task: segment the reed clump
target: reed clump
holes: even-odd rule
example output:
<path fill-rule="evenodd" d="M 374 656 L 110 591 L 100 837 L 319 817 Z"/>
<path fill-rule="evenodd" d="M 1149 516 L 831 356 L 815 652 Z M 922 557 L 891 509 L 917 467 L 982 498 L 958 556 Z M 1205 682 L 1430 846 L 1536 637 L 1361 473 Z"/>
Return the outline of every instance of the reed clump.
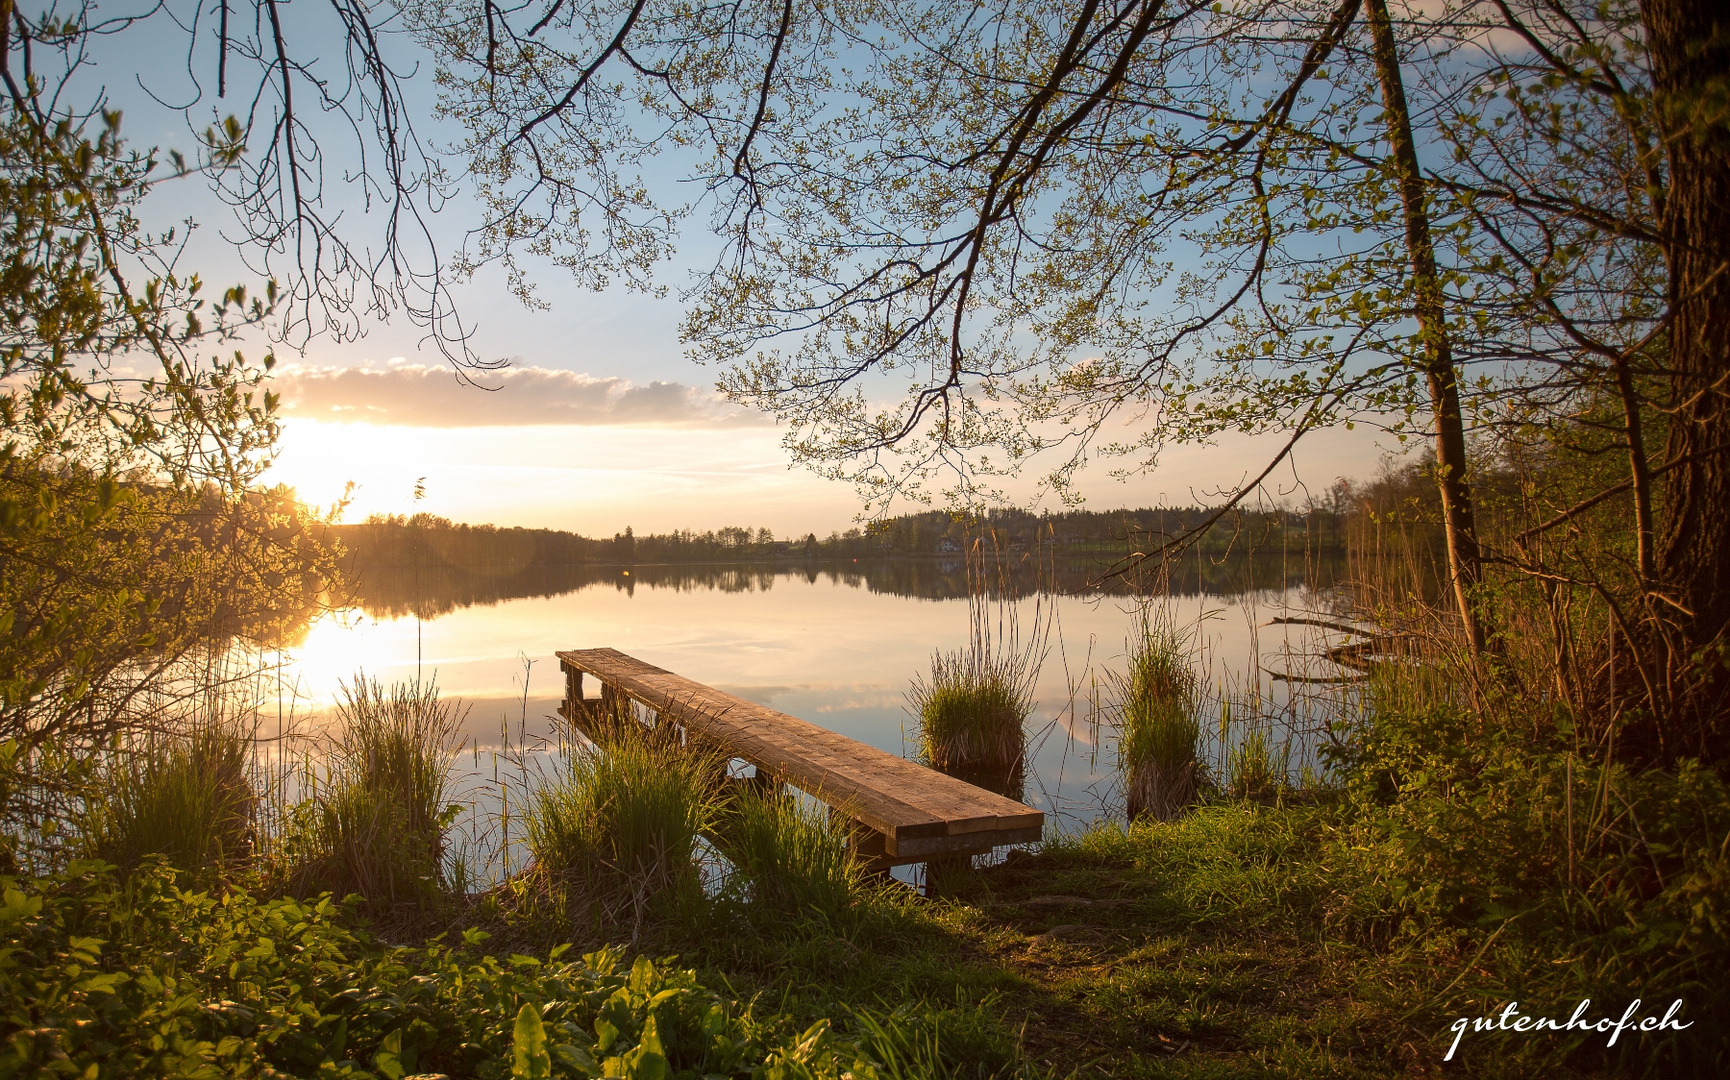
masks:
<path fill-rule="evenodd" d="M 1049 616 L 1036 606 L 1031 631 L 1023 642 L 1015 603 L 1005 598 L 990 604 L 983 545 L 975 540 L 968 557 L 970 636 L 965 649 L 934 652 L 929 677 L 916 676 L 906 698 L 917 721 L 916 740 L 920 760 L 940 771 L 1013 798 L 1021 798 L 1025 780 L 1026 738 L 1024 724 L 1032 709 L 1037 678 L 1049 641 Z M 1008 596 L 1006 570 L 998 559 L 1000 598 Z"/>
<path fill-rule="evenodd" d="M 1136 632 L 1127 649 L 1128 662 L 1125 673 L 1118 678 L 1118 766 L 1124 777 L 1128 818 L 1132 822 L 1148 816 L 1169 823 L 1196 802 L 1205 776 L 1198 753 L 1201 731 L 1198 715 L 1197 680 L 1189 664 L 1185 639 L 1153 607 L 1143 607 L 1137 616 Z"/>
<path fill-rule="evenodd" d="M 700 889 L 697 855 L 699 839 L 714 828 L 724 795 L 714 781 L 719 770 L 713 756 L 633 722 L 616 722 L 599 732 L 594 751 L 576 756 L 566 773 L 548 779 L 534 794 L 524 823 L 532 864 L 529 871 L 568 913 L 586 901 L 599 921 L 610 921 L 629 912 L 638 923 L 656 902 Z"/>
<path fill-rule="evenodd" d="M 178 870 L 193 871 L 236 866 L 250 861 L 255 851 L 259 797 L 251 767 L 252 731 L 236 719 L 200 717 L 180 731 L 147 735 L 117 742 L 86 803 L 82 833 L 89 855 L 131 871 L 146 857 L 158 856 Z"/>
<path fill-rule="evenodd" d="M 460 703 L 442 699 L 434 681 L 393 683 L 388 690 L 362 673 L 343 685 L 337 711 L 337 731 L 331 743 L 328 780 L 298 810 L 286 845 L 291 889 L 302 896 L 326 890 L 340 896 L 357 893 L 373 905 L 430 904 L 447 889 L 447 832 L 462 807 L 450 801 L 453 739 L 466 713 Z"/>
<path fill-rule="evenodd" d="M 864 873 L 848 842 L 849 834 L 846 816 L 803 805 L 797 798 L 783 793 L 749 791 L 729 801 L 716 832 L 719 849 L 733 867 L 734 880 L 755 912 L 783 916 L 814 915 L 834 925 L 847 918 L 863 885 Z"/>
<path fill-rule="evenodd" d="M 1226 759 L 1226 792 L 1233 797 L 1251 801 L 1260 801 L 1272 798 L 1284 787 L 1285 771 L 1275 763 L 1270 733 L 1264 726 L 1253 726 L 1243 734 L 1237 744 L 1228 751 Z"/>
<path fill-rule="evenodd" d="M 1025 738 L 1023 725 L 1031 706 L 1031 695 L 1014 663 L 960 649 L 951 653 L 934 653 L 929 679 L 917 678 L 910 693 L 918 718 L 918 745 L 920 757 L 931 767 L 995 790 L 1020 789 L 1024 774 Z"/>

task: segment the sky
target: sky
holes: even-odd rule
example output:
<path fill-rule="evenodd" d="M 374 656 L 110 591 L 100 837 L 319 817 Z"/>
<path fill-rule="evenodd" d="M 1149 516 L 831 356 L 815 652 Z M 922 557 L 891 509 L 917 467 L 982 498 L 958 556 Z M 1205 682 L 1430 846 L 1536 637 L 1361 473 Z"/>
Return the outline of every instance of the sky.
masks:
<path fill-rule="evenodd" d="M 271 388 L 282 395 L 283 438 L 266 482 L 289 484 L 306 500 L 327 506 L 349 491 L 344 520 L 423 510 L 458 521 L 568 529 L 595 536 L 741 525 L 770 528 L 779 536 L 820 535 L 855 524 L 862 503 L 851 487 L 790 466 L 773 419 L 724 402 L 713 391 L 718 372 L 687 360 L 677 334 L 682 308 L 675 294 L 709 242 L 696 230 L 681 247 L 680 261 L 657 272 L 672 294 L 658 297 L 614 287 L 600 293 L 580 289 L 558 267 L 529 265 L 545 310 L 529 310 L 512 295 L 502 272 L 492 268 L 452 287 L 478 356 L 509 361 L 507 369 L 481 379 L 490 389 L 463 384 L 420 328 L 405 319 L 362 321 L 353 340 L 314 337 L 302 351 L 277 346 Z M 1210 447 L 1170 447 L 1154 472 L 1121 483 L 1096 465 L 1078 485 L 1090 509 L 1207 503 L 1261 470 L 1284 437 L 1225 439 Z M 194 101 L 199 59 L 136 70 L 141 38 L 127 37 L 125 52 L 98 60 L 94 73 L 126 111 L 131 141 L 192 149 L 186 116 L 158 103 Z M 233 244 L 230 213 L 194 178 L 160 186 L 144 209 L 155 223 L 196 220 L 183 261 L 215 285 L 260 279 Z M 1302 489 L 1373 474 L 1386 451 L 1369 428 L 1311 434 L 1273 481 L 1275 496 L 1302 503 Z M 447 254 L 461 245 L 474 208 L 458 197 L 433 222 L 435 237 Z M 186 49 L 170 24 L 158 24 L 164 57 Z M 361 235 L 377 217 L 352 204 L 343 211 Z M 351 196 L 327 168 L 327 192 L 338 207 Z M 1037 495 L 1031 483 L 1008 490 L 1026 505 Z M 423 135 L 439 138 L 438 126 L 422 116 Z M 266 345 L 255 341 L 245 345 L 256 356 Z M 410 106 L 430 111 L 430 98 Z"/>

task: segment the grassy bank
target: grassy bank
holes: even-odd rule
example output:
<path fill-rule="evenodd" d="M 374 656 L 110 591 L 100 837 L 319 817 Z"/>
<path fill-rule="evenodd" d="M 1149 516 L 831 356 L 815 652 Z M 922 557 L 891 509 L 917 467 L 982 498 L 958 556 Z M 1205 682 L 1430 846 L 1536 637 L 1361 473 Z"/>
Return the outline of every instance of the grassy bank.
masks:
<path fill-rule="evenodd" d="M 667 907 L 625 947 L 623 931 L 514 919 L 509 907 L 472 902 L 413 947 L 387 947 L 353 909 L 327 900 L 266 899 L 237 885 L 202 884 L 149 869 L 124 880 L 80 866 L 55 879 L 9 883 L 0 917 L 0 981 L 9 1004 L 0 1069 L 18 1075 L 198 1075 L 388 1076 L 418 1069 L 481 1077 L 513 1074 L 517 1016 L 532 1003 L 561 1051 L 544 1075 L 601 1076 L 608 1057 L 638 1061 L 606 1075 L 915 1076 L 1303 1077 L 1720 1075 L 1723 1046 L 1723 853 L 1693 853 L 1692 877 L 1675 877 L 1651 897 L 1603 897 L 1455 867 L 1447 894 L 1405 887 L 1414 856 L 1389 822 L 1371 823 L 1349 790 L 1280 804 L 1213 803 L 1175 822 L 1096 830 L 956 880 L 952 894 L 926 901 L 897 885 L 855 884 L 849 903 L 789 911 L 779 896 L 724 891 L 706 905 Z M 1493 1016 L 1515 1000 L 1522 1015 L 1564 1017 L 1588 997 L 1587 1019 L 1615 1018 L 1637 996 L 1654 1017 L 1680 997 L 1687 1031 L 1625 1036 L 1610 1050 L 1602 1033 L 1465 1032 L 1452 1062 L 1444 1064 L 1456 1018 Z M 1679 811 L 1671 822 L 1644 821 L 1659 860 L 1683 867 L 1688 843 L 1725 819 L 1723 787 L 1696 774 L 1658 792 L 1627 792 L 1638 807 L 1666 800 Z M 1631 869 L 1603 852 L 1574 866 L 1602 879 Z"/>

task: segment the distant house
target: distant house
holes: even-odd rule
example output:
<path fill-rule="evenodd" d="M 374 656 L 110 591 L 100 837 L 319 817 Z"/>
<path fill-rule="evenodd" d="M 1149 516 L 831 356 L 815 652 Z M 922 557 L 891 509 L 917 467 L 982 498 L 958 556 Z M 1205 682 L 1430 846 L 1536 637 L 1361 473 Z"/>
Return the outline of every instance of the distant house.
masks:
<path fill-rule="evenodd" d="M 962 550 L 961 546 L 955 539 L 948 537 L 941 538 L 936 546 L 937 553 L 957 553 Z"/>

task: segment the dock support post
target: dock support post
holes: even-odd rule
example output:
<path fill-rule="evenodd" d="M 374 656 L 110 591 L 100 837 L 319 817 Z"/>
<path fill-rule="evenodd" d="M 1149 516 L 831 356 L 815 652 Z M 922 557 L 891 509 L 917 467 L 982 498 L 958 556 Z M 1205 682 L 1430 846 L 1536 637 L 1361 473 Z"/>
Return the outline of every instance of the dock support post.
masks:
<path fill-rule="evenodd" d="M 586 712 L 583 687 L 583 672 L 579 669 L 567 667 L 567 681 L 565 707 L 566 719 L 575 726 Z"/>

